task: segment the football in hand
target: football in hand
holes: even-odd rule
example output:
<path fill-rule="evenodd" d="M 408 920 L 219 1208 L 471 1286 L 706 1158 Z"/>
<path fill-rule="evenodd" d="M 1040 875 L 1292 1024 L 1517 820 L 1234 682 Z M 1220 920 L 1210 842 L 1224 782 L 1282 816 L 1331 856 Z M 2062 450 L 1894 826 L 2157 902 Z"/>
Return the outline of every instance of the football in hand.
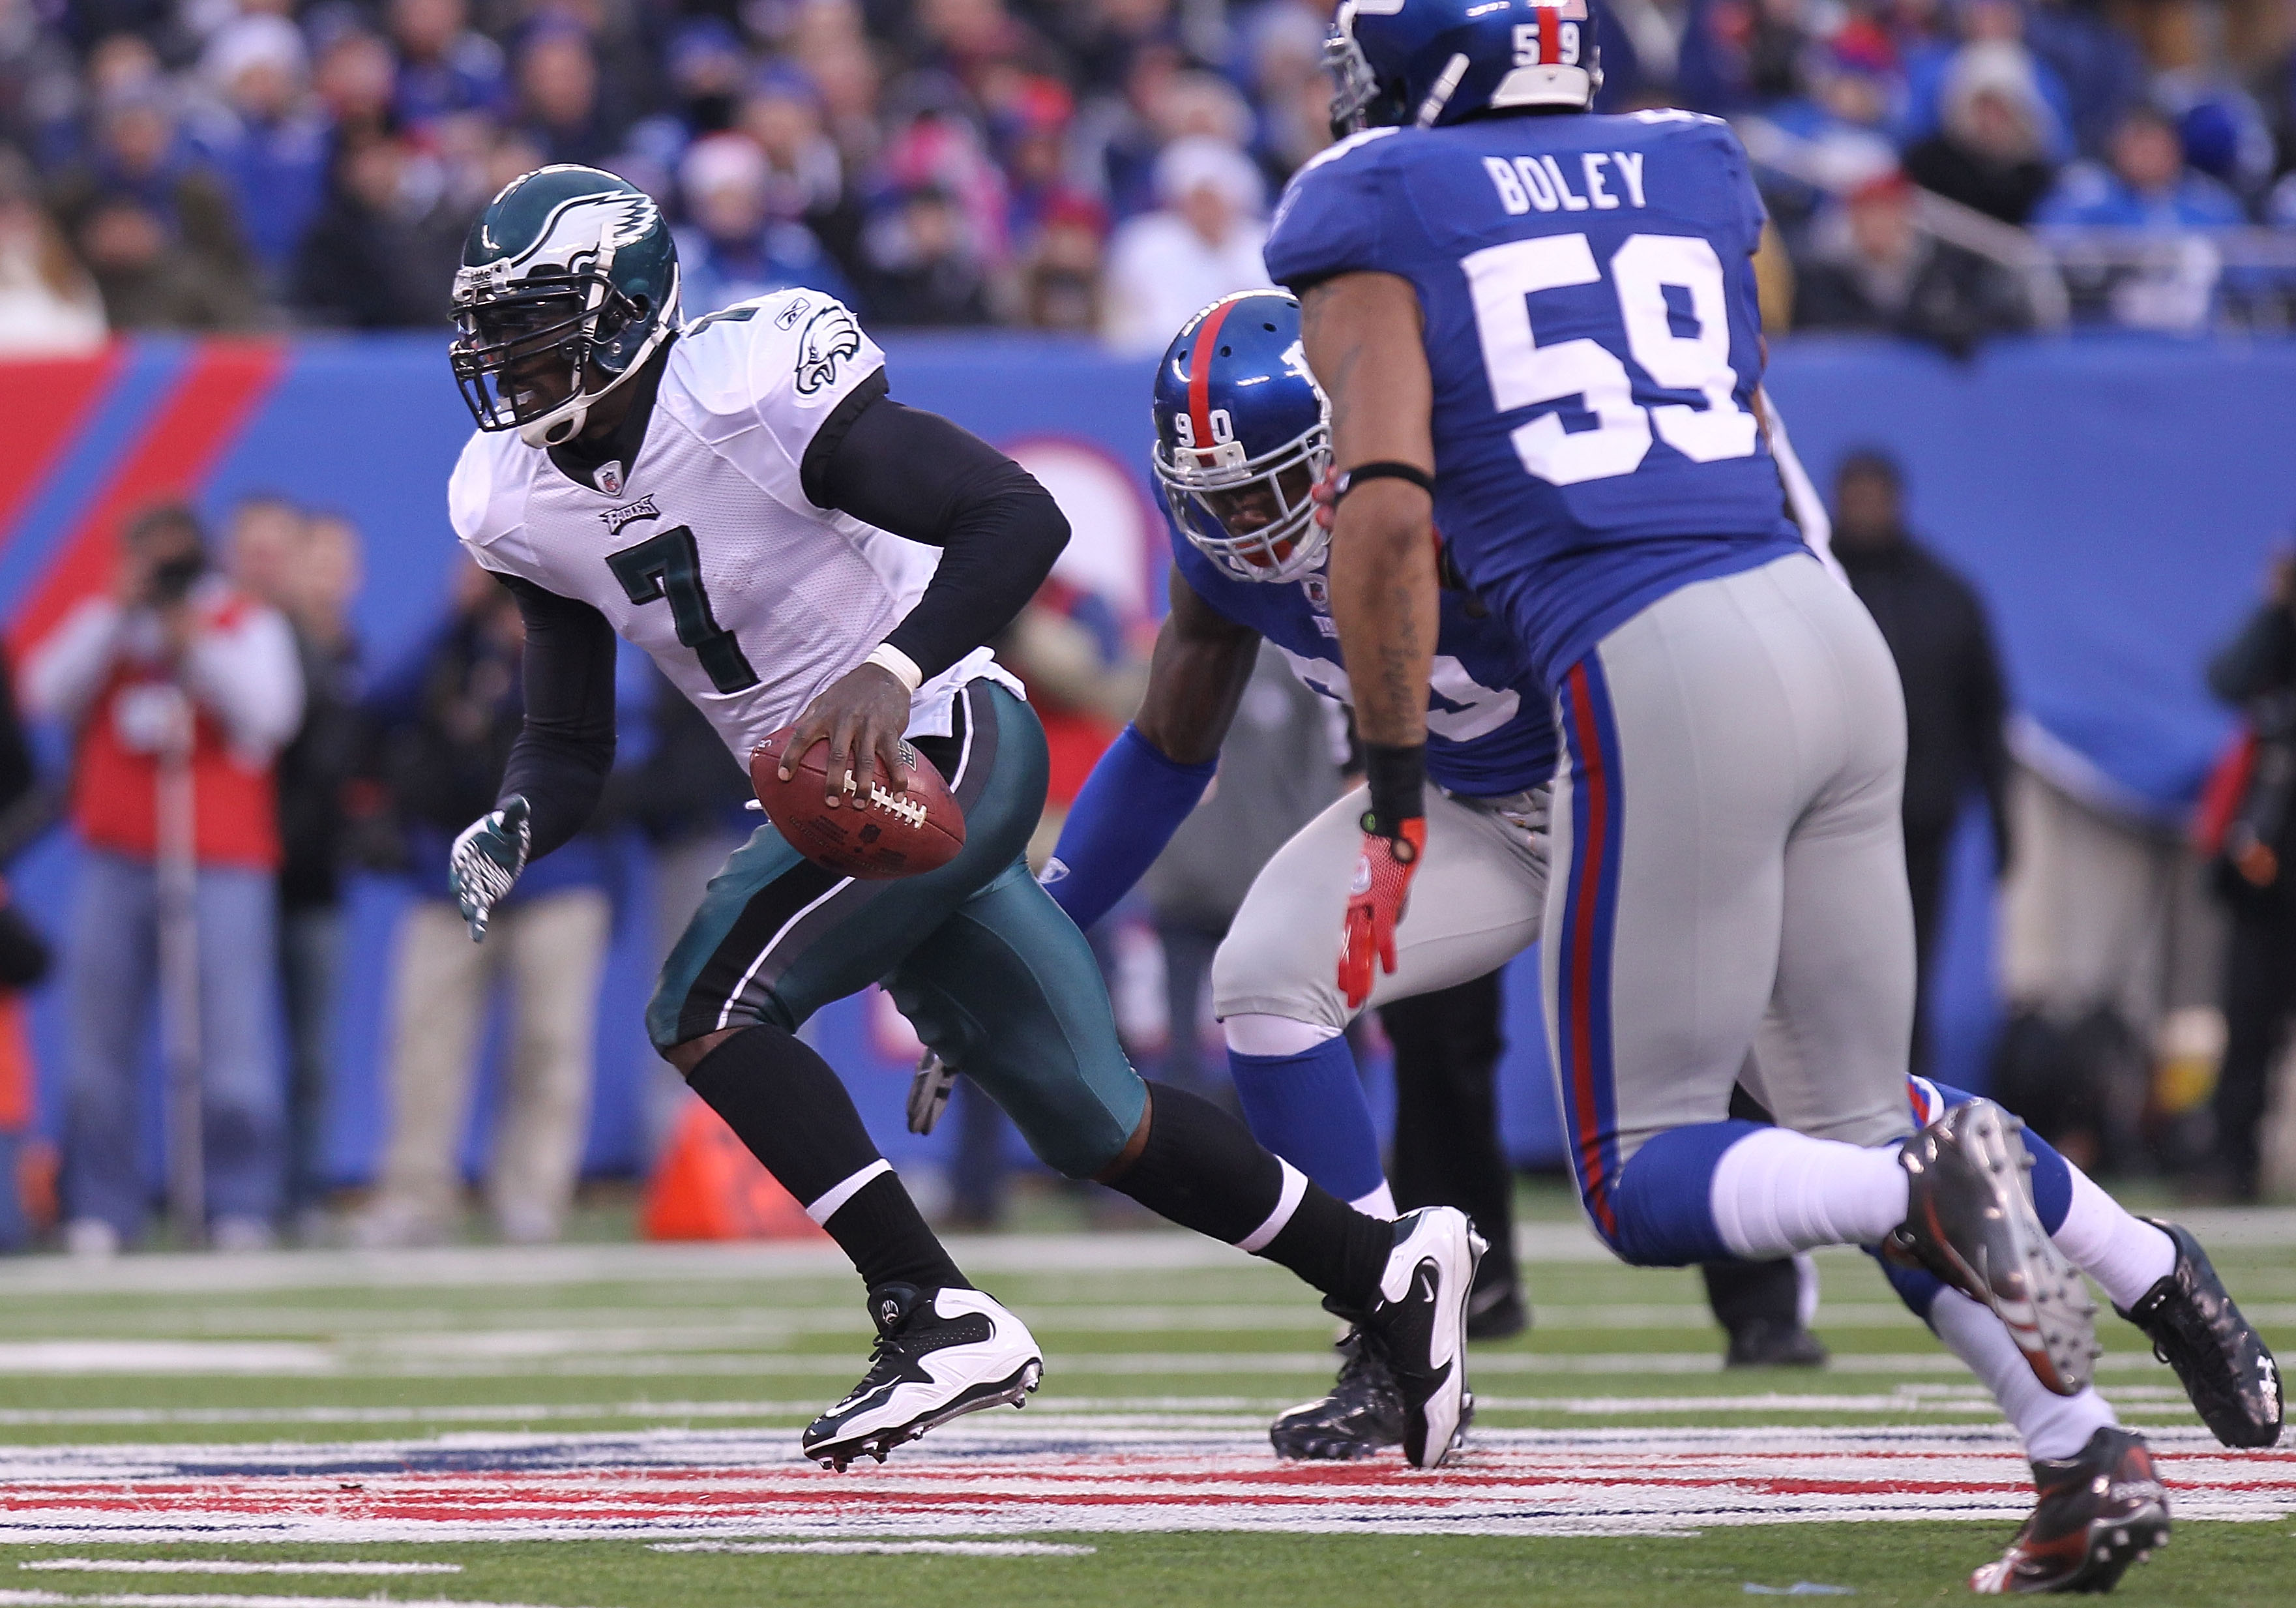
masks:
<path fill-rule="evenodd" d="M 849 790 L 835 808 L 826 803 L 826 739 L 816 740 L 791 766 L 787 782 L 778 775 L 792 727 L 771 734 L 750 755 L 750 768 L 753 788 L 767 816 L 791 845 L 816 863 L 841 874 L 868 880 L 895 879 L 933 870 L 951 861 L 964 847 L 965 828 L 961 808 L 932 763 L 905 741 L 898 746 L 906 788 L 897 791 L 878 778 L 865 794 Z"/>

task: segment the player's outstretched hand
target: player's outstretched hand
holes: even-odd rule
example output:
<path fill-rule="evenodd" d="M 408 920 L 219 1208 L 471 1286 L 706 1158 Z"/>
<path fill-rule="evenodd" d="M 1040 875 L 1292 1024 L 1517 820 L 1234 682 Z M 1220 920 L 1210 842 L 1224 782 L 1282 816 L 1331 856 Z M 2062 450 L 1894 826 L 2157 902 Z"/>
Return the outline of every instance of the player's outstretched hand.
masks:
<path fill-rule="evenodd" d="M 1397 972 L 1395 932 L 1407 901 L 1408 887 L 1425 845 L 1425 821 L 1409 817 L 1397 823 L 1394 836 L 1365 831 L 1346 908 L 1337 981 L 1350 1010 L 1360 1009 L 1369 998 L 1375 982 L 1374 964 L 1388 975 Z"/>
<path fill-rule="evenodd" d="M 483 940 L 493 908 L 508 893 L 524 867 L 531 842 L 530 808 L 523 795 L 513 794 L 496 808 L 466 828 L 455 841 L 450 852 L 449 882 L 459 909 L 469 926 L 473 943 Z"/>
<path fill-rule="evenodd" d="M 873 783 L 881 783 L 892 792 L 906 790 L 906 768 L 898 762 L 899 747 L 910 718 L 910 694 L 893 673 L 876 664 L 864 663 L 842 677 L 817 696 L 795 725 L 776 772 L 781 781 L 791 779 L 793 764 L 819 740 L 827 738 L 825 804 L 833 808 L 847 797 L 857 797 L 865 808 Z"/>

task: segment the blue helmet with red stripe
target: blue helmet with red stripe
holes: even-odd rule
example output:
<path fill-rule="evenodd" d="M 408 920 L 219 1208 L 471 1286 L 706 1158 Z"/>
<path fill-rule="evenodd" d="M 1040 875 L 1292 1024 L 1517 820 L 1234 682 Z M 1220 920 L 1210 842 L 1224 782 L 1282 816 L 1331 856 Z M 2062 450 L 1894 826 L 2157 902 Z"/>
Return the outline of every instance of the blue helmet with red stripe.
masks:
<path fill-rule="evenodd" d="M 1173 519 L 1183 536 L 1228 574 L 1250 581 L 1297 579 L 1318 566 L 1330 534 L 1315 521 L 1310 492 L 1331 457 L 1328 403 L 1305 363 L 1298 300 L 1280 290 L 1233 293 L 1197 313 L 1176 337 L 1159 365 L 1153 394 L 1154 471 Z"/>
<path fill-rule="evenodd" d="M 1587 0 L 1345 0 L 1337 15 L 1326 60 L 1340 81 L 1331 111 L 1335 135 L 1379 126 L 1442 126 L 1487 113 L 1545 109 L 1588 110 L 1602 83 L 1597 19 Z"/>

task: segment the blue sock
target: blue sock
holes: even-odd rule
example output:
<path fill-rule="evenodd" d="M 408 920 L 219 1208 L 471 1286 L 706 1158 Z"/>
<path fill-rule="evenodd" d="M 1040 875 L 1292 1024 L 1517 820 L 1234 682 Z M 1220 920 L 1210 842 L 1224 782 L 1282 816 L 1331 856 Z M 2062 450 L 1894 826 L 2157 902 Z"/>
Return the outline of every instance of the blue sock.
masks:
<path fill-rule="evenodd" d="M 1665 1131 L 1646 1141 L 1622 1169 L 1610 1194 L 1612 1230 L 1605 1236 L 1621 1259 L 1636 1266 L 1679 1266 L 1734 1258 L 1715 1224 L 1711 1201 L 1714 1169 L 1726 1149 L 1762 1126 L 1744 1120 L 1687 1125 Z M 1603 1218 L 1598 1210 L 1594 1214 L 1599 1229 Z"/>
<path fill-rule="evenodd" d="M 1923 1268 L 1908 1268 L 1892 1261 L 1873 1246 L 1866 1250 L 1882 1270 L 1904 1305 L 1926 1324 L 1937 1294 L 1947 1286 L 1936 1276 Z"/>
<path fill-rule="evenodd" d="M 2021 1136 L 2034 1163 L 2030 1175 L 2030 1184 L 2037 1213 L 2046 1231 L 2054 1236 L 2062 1227 L 2070 1210 L 2071 1195 L 2070 1169 L 2063 1156 L 2028 1126 Z M 1914 1083 L 1934 1091 L 1947 1108 L 1964 1104 L 1976 1096 L 1966 1091 L 1923 1079 L 1915 1079 Z M 1922 1120 L 1918 1103 L 1915 1112 L 1916 1120 Z"/>
<path fill-rule="evenodd" d="M 1341 1201 L 1354 1202 L 1379 1188 L 1385 1178 L 1375 1129 L 1350 1049 L 1344 1037 L 1334 1037 L 1307 1051 L 1282 1057 L 1228 1052 L 1231 1073 L 1250 1128 L 1261 1144 Z"/>

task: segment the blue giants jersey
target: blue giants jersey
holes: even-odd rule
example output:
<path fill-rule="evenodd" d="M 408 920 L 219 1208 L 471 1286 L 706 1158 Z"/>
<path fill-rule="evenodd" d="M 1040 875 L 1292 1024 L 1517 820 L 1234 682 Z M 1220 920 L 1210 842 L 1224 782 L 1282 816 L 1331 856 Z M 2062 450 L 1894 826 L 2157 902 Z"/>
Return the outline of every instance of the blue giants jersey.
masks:
<path fill-rule="evenodd" d="M 1800 548 L 1751 399 L 1760 374 L 1759 320 L 1751 260 L 1765 217 L 1737 139 L 1718 120 L 1676 111 L 1617 116 L 1507 116 L 1433 128 L 1370 129 L 1317 156 L 1296 176 L 1279 208 L 1265 255 L 1271 277 L 1297 290 L 1351 270 L 1398 275 L 1416 287 L 1433 385 L 1434 518 L 1461 570 L 1523 640 L 1538 672 L 1551 684 L 1610 630 L 1650 603 L 1686 583 L 1745 569 Z"/>
<path fill-rule="evenodd" d="M 1556 741 L 1546 690 L 1530 671 L 1527 656 L 1496 614 L 1472 618 L 1465 595 L 1447 590 L 1441 595 L 1439 634 L 1431 674 L 1428 717 L 1427 766 L 1430 778 L 1451 792 L 1477 798 L 1511 794 L 1550 780 L 1555 767 Z M 1321 569 L 1292 582 L 1246 581 L 1229 576 L 1184 538 L 1172 542 L 1182 578 L 1215 611 L 1251 628 L 1283 652 L 1295 672 L 1312 689 L 1343 704 L 1351 701 Z"/>

